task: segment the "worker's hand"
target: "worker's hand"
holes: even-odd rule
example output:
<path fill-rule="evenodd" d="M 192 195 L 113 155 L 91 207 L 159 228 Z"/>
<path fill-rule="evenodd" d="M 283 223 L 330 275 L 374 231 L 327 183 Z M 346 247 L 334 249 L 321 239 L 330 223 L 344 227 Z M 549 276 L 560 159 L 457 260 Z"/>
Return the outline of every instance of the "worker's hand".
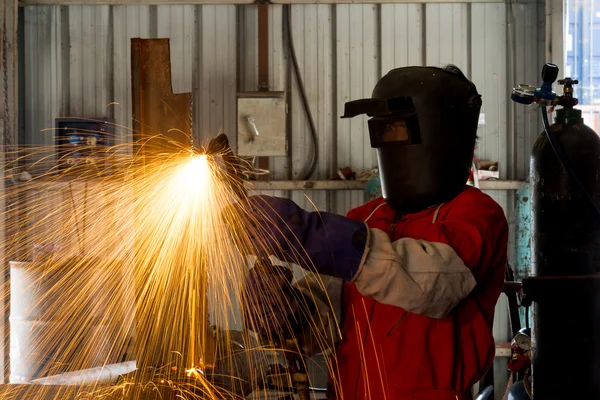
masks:
<path fill-rule="evenodd" d="M 242 312 L 244 326 L 264 337 L 269 337 L 276 335 L 288 336 L 292 334 L 298 334 L 310 316 L 314 307 L 310 301 L 303 296 L 301 292 L 292 285 L 293 275 L 292 271 L 286 267 L 271 265 L 270 261 L 259 259 L 246 278 L 242 292 Z"/>
<path fill-rule="evenodd" d="M 323 212 L 307 212 L 289 199 L 266 196 L 251 196 L 246 201 L 235 206 L 236 212 L 240 217 L 245 234 L 249 235 L 249 240 L 254 246 L 253 252 L 269 255 L 273 254 L 279 258 L 316 272 L 350 281 L 358 269 L 366 247 L 368 229 L 364 223 L 356 222 L 342 216 Z"/>

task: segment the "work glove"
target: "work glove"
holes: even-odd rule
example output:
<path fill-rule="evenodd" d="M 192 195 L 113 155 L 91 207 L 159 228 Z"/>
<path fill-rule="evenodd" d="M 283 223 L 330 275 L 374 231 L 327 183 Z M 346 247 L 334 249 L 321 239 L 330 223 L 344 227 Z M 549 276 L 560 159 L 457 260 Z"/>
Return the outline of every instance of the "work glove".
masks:
<path fill-rule="evenodd" d="M 251 242 L 255 244 L 254 252 L 267 252 L 285 261 L 295 263 L 306 269 L 322 274 L 340 278 L 346 281 L 351 281 L 358 270 L 366 247 L 368 228 L 363 222 L 357 222 L 335 214 L 323 212 L 307 212 L 289 199 L 260 195 L 248 197 L 245 202 L 240 202 L 233 206 Z"/>
<path fill-rule="evenodd" d="M 273 265 L 269 260 L 259 259 L 246 277 L 242 290 L 241 303 L 243 323 L 245 327 L 264 337 L 270 337 L 277 334 L 287 337 L 299 334 L 312 314 L 315 308 L 314 303 L 303 295 L 300 290 L 292 286 L 293 274 L 289 268 Z"/>
<path fill-rule="evenodd" d="M 227 175 L 226 183 L 229 185 L 238 198 L 246 198 L 246 190 L 244 186 L 244 171 L 248 171 L 248 165 L 246 165 L 241 158 L 235 156 L 232 151 L 227 136 L 222 133 L 210 141 L 208 145 L 204 150 L 205 153 L 211 155 L 216 156 L 217 162 L 225 171 Z"/>

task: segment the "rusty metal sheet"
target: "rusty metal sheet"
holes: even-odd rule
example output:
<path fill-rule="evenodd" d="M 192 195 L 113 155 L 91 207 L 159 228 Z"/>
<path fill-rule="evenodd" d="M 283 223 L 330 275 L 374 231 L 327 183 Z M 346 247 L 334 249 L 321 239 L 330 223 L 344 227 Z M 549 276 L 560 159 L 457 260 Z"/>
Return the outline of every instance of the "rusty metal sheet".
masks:
<path fill-rule="evenodd" d="M 141 238 L 136 236 L 136 308 L 136 322 L 137 326 L 135 351 L 138 371 L 143 371 L 148 367 L 163 367 L 172 362 L 178 367 L 175 375 L 183 373 L 184 369 L 198 364 L 201 359 L 208 363 L 213 359 L 211 355 L 213 349 L 209 333 L 206 291 L 206 279 L 201 279 L 199 292 L 204 293 L 196 297 L 196 293 L 190 293 L 188 280 L 186 276 L 169 281 L 162 294 L 163 298 L 157 299 L 150 295 L 150 302 L 154 300 L 153 313 L 141 312 L 145 307 L 144 302 L 149 299 L 139 282 L 146 282 L 150 277 L 144 263 L 137 252 L 141 247 Z M 133 38 L 131 42 L 132 72 L 132 109 L 134 136 L 141 158 L 137 160 L 144 167 L 155 153 L 173 152 L 191 148 L 191 93 L 176 94 L 172 91 L 169 39 L 145 39 Z M 175 304 L 197 304 L 197 313 L 190 315 L 184 314 L 181 308 Z M 144 168 L 138 171 L 138 177 L 144 179 Z M 204 272 L 205 261 L 196 267 Z M 178 328 L 174 336 L 173 325 L 175 320 Z M 142 210 L 136 209 L 136 221 Z M 182 357 L 172 358 L 178 352 Z M 160 317 L 160 322 L 151 320 Z"/>
<path fill-rule="evenodd" d="M 144 151 L 160 151 L 177 150 L 182 145 L 188 147 L 191 143 L 191 93 L 175 94 L 172 89 L 169 39 L 148 39 L 132 38 L 131 42 L 132 70 L 132 106 L 134 141 L 145 140 L 160 134 L 164 138 L 152 140 L 150 146 L 144 146 Z"/>

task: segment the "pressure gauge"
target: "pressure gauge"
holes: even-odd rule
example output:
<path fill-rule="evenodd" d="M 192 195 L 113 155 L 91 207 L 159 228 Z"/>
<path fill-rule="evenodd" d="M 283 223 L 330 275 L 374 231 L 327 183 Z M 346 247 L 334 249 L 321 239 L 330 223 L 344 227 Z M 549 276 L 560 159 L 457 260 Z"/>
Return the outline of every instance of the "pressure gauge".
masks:
<path fill-rule="evenodd" d="M 524 334 L 520 333 L 518 333 L 513 339 L 513 343 L 519 348 L 523 350 L 527 351 L 531 349 L 531 341 L 530 337 Z"/>

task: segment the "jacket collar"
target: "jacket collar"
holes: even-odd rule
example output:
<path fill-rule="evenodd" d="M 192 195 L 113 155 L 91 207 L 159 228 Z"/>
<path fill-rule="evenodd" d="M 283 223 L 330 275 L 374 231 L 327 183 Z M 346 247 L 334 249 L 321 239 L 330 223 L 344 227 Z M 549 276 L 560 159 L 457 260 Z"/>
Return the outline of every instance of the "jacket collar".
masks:
<path fill-rule="evenodd" d="M 370 218 L 376 217 L 381 220 L 392 222 L 403 219 L 408 220 L 419 219 L 427 217 L 431 215 L 433 218 L 433 214 L 445 203 L 436 204 L 425 209 L 414 213 L 400 214 L 395 211 L 392 207 L 387 204 L 383 198 L 380 198 L 380 202 L 376 208 L 371 214 Z M 459 192 L 457 196 L 447 202 L 452 201 L 466 190 L 470 190 L 470 186 L 465 185 L 465 187 Z"/>
<path fill-rule="evenodd" d="M 439 208 L 440 204 L 437 204 L 420 211 L 414 213 L 402 214 L 398 213 L 382 199 L 382 201 L 379 205 L 377 209 L 371 217 L 372 219 L 375 215 L 379 220 L 386 220 L 392 222 L 403 219 L 408 220 L 418 219 L 427 217 L 428 215 L 432 215 Z"/>

